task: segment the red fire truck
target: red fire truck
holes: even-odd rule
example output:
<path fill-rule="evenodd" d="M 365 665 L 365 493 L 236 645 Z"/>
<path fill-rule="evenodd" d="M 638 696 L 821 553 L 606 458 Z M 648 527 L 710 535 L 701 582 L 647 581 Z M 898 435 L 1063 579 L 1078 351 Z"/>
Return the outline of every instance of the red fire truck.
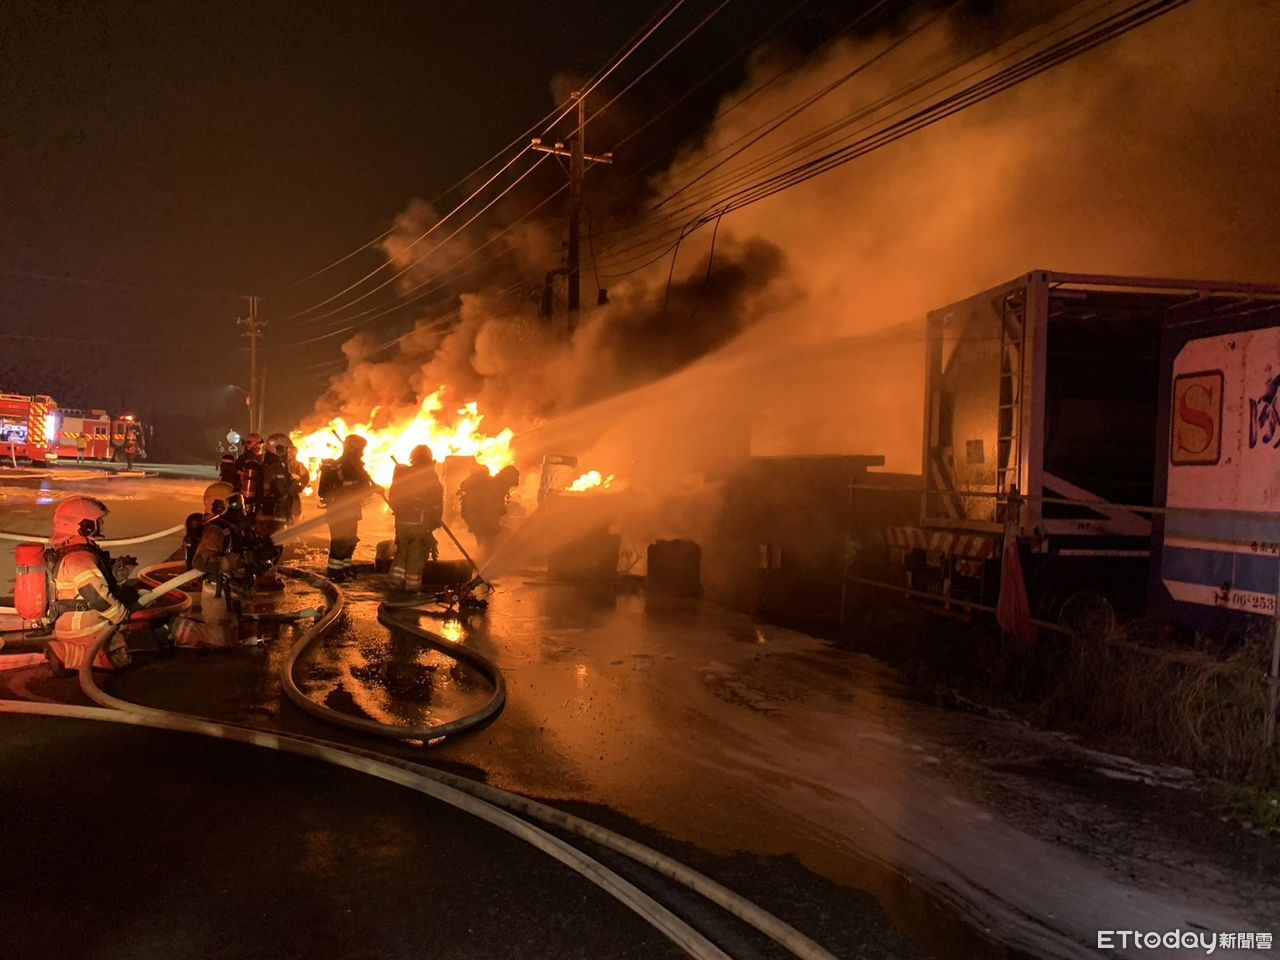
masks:
<path fill-rule="evenodd" d="M 57 422 L 57 405 L 52 398 L 44 395 L 30 396 L 11 394 L 0 394 L 0 457 L 14 463 L 20 458 L 41 465 L 58 457 L 56 446 Z"/>
<path fill-rule="evenodd" d="M 75 460 L 78 452 L 76 442 L 81 433 L 86 437 L 85 458 L 93 460 L 123 460 L 123 448 L 130 437 L 134 440 L 138 451 L 135 460 L 147 459 L 147 430 L 145 424 L 132 414 L 112 417 L 105 410 L 60 408 L 51 397 L 43 395 L 30 396 L 0 393 L 0 459 L 12 463 L 22 459 L 38 465 L 61 459 Z"/>
<path fill-rule="evenodd" d="M 146 460 L 146 427 L 136 416 L 129 414 L 113 418 L 104 410 L 95 408 L 86 410 L 66 408 L 57 410 L 55 446 L 58 456 L 64 459 L 74 459 L 78 452 L 76 440 L 82 434 L 86 437 L 85 458 L 92 460 L 115 460 L 123 457 L 123 448 L 128 438 L 132 436 L 138 449 L 137 460 Z"/>

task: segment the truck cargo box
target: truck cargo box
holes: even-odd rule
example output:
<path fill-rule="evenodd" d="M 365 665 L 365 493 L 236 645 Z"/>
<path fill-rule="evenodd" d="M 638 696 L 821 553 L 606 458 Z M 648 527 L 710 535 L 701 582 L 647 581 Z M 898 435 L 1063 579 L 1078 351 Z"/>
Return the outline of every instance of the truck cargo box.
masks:
<path fill-rule="evenodd" d="M 1155 555 L 1151 580 L 1152 607 L 1165 617 L 1202 630 L 1238 630 L 1248 628 L 1250 618 L 1273 616 L 1280 574 L 1280 304 L 1261 287 L 1255 296 L 1209 310 L 1199 307 L 1168 328 L 1163 352 L 1161 392 L 1163 418 L 1158 440 L 1157 502 L 1169 512 L 1156 518 Z"/>
<path fill-rule="evenodd" d="M 1027 578 L 1038 612 L 1049 617 L 1067 596 L 1086 589 L 1101 593 L 1124 613 L 1138 613 L 1145 605 L 1152 530 L 1150 511 L 1156 488 L 1157 437 L 1160 432 L 1161 350 L 1165 331 L 1174 323 L 1236 306 L 1248 298 L 1270 295 L 1267 288 L 1240 284 L 1034 272 L 929 314 L 926 323 L 925 418 L 923 453 L 924 492 L 919 526 L 889 531 L 900 558 L 918 571 L 916 587 L 943 593 L 964 586 L 967 598 L 989 603 L 1000 580 L 990 575 L 1008 522 L 1027 555 Z"/>

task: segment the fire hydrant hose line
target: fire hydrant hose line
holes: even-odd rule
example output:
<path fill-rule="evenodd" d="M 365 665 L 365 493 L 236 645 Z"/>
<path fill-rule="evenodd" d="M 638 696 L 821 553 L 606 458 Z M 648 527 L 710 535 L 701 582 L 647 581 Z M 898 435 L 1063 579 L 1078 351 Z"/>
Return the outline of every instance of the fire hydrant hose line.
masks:
<path fill-rule="evenodd" d="M 357 732 L 384 738 L 430 742 L 456 736 L 491 722 L 506 705 L 506 686 L 502 673 L 494 663 L 476 651 L 448 640 L 389 614 L 384 603 L 378 607 L 377 621 L 391 630 L 408 633 L 449 656 L 474 668 L 491 683 L 493 692 L 486 704 L 475 712 L 451 721 L 423 726 L 390 725 L 330 708 L 312 699 L 298 687 L 294 675 L 297 662 L 325 633 L 333 620 L 323 618 L 306 631 L 289 652 L 280 669 L 280 680 L 287 697 L 301 710 L 327 723 Z M 342 605 L 342 594 L 329 580 L 306 571 L 291 569 L 280 572 L 307 582 L 324 592 L 330 601 L 329 611 L 335 618 Z"/>
<path fill-rule="evenodd" d="M 723 951 L 652 898 L 585 853 L 528 821 L 533 820 L 612 850 L 697 893 L 759 931 L 802 960 L 835 960 L 834 955 L 777 917 L 687 865 L 613 831 L 527 797 L 406 760 L 331 741 L 204 719 L 131 703 L 109 695 L 95 684 L 91 663 L 108 638 L 104 635 L 81 667 L 79 677 L 85 696 L 105 709 L 0 699 L 0 711 L 110 721 L 205 735 L 310 757 L 406 786 L 469 813 L 533 845 L 597 885 L 655 927 L 691 957 L 725 959 Z M 341 592 L 327 579 L 299 571 L 288 571 L 322 589 L 330 605 L 294 648 L 284 674 L 289 677 L 297 657 L 336 622 L 344 604 Z M 433 637 L 434 644 L 453 657 L 463 648 L 401 621 L 393 621 L 393 627 Z M 500 683 L 501 675 L 495 665 L 489 664 Z M 395 738 L 406 736 L 398 726 Z"/>
<path fill-rule="evenodd" d="M 154 533 L 128 538 L 97 541 L 100 546 L 106 548 L 135 545 L 165 538 L 183 532 L 186 528 L 184 523 Z M 0 540 L 5 540 L 21 542 L 49 542 L 49 537 L 41 535 L 0 531 Z"/>
<path fill-rule="evenodd" d="M 583 876 L 648 922 L 690 956 L 699 960 L 729 960 L 728 956 L 694 928 L 638 888 L 581 850 L 507 811 L 438 780 L 430 771 L 405 763 L 392 763 L 374 753 L 309 737 L 278 733 L 194 717 L 131 703 L 108 694 L 96 685 L 91 664 L 111 634 L 104 633 L 80 667 L 79 682 L 85 696 L 107 710 L 0 700 L 0 711 L 82 717 L 143 725 L 168 730 L 201 734 L 312 758 L 401 785 L 460 809 L 526 842 Z M 341 593 L 329 583 L 330 607 L 311 629 L 325 629 L 337 619 L 343 605 Z"/>

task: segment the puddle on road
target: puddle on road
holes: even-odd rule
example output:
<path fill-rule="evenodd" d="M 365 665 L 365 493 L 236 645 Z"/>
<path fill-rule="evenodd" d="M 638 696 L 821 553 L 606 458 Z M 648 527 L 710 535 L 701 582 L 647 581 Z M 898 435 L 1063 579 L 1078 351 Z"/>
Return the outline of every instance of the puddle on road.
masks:
<path fill-rule="evenodd" d="M 480 673 L 407 633 L 390 631 L 375 620 L 379 596 L 351 591 L 342 618 L 299 664 L 295 674 L 299 687 L 318 703 L 388 724 L 415 726 L 444 723 L 481 709 L 492 696 L 492 686 Z M 457 621 L 427 616 L 420 618 L 421 626 L 450 640 L 461 640 L 463 632 Z M 406 620 L 413 615 L 407 610 L 398 614 Z"/>

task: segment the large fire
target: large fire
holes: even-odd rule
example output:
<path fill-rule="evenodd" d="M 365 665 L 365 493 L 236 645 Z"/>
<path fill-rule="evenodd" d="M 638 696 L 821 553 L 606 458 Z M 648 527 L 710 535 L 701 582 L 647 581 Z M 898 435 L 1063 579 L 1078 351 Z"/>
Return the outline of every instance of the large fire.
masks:
<path fill-rule="evenodd" d="M 425 399 L 413 415 L 397 419 L 381 427 L 373 426 L 380 408 L 375 407 L 369 414 L 369 423 L 349 423 L 342 418 L 336 418 L 320 429 L 304 434 L 298 430 L 290 435 L 298 450 L 298 458 L 311 469 L 313 477 L 321 460 L 338 458 L 342 452 L 342 438 L 354 433 L 363 436 L 367 442 L 364 458 L 367 469 L 376 483 L 385 487 L 392 481 L 396 462 L 407 463 L 412 450 L 419 445 L 429 446 L 438 462 L 449 456 L 473 457 L 493 474 L 514 462 L 514 453 L 510 447 L 515 433 L 507 427 L 492 435 L 481 430 L 484 419 L 475 402 L 469 402 L 458 408 L 453 416 L 443 415 L 445 387 L 441 387 Z"/>

